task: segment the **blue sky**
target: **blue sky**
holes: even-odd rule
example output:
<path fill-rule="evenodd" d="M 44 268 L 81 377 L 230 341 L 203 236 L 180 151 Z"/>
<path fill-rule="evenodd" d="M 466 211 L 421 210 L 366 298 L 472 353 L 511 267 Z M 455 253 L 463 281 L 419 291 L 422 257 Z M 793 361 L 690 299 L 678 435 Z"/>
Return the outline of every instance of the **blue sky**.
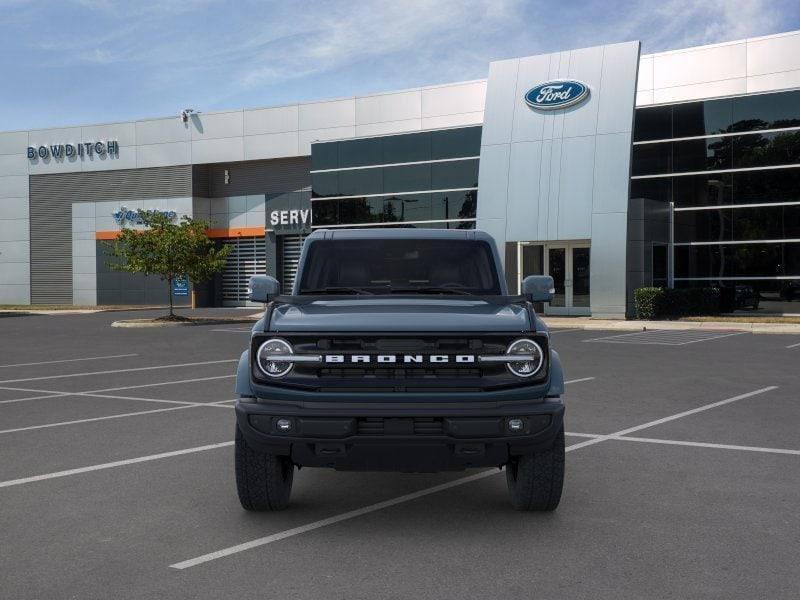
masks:
<path fill-rule="evenodd" d="M 211 2 L 203 0 L 60 0 L 0 0 L 0 131 L 127 120 L 176 114 L 184 106 L 203 111 L 270 105 L 359 94 L 486 77 L 489 64 L 492 60 L 640 38 L 645 53 L 800 29 L 800 3 L 796 0 L 594 0 L 524 1 L 520 0 L 270 1 Z"/>

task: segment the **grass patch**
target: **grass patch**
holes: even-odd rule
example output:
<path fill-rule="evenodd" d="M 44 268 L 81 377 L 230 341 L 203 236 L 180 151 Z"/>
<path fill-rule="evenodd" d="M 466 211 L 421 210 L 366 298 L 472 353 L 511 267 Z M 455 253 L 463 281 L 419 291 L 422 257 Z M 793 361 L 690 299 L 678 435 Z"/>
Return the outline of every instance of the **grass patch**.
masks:
<path fill-rule="evenodd" d="M 800 324 L 800 316 L 755 316 L 751 317 L 743 316 L 724 316 L 718 315 L 716 316 L 706 316 L 686 317 L 679 319 L 680 321 L 699 322 L 718 322 L 741 323 L 755 323 Z"/>

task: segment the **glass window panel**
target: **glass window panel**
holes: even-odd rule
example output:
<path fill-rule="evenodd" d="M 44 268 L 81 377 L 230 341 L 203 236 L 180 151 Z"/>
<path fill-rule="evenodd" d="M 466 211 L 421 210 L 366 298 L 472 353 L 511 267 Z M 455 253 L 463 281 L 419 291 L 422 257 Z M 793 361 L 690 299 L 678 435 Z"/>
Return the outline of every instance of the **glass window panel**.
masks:
<path fill-rule="evenodd" d="M 800 239 L 800 205 L 795 206 L 779 206 L 691 211 L 679 211 L 675 213 L 675 242 L 714 241 L 734 241 Z"/>
<path fill-rule="evenodd" d="M 733 239 L 731 226 L 732 212 L 729 208 L 720 210 L 676 211 L 674 217 L 674 233 L 676 243 L 686 242 L 719 240 L 724 241 Z"/>
<path fill-rule="evenodd" d="M 699 102 L 692 102 L 673 105 L 673 137 L 681 137 L 700 136 L 728 132 L 732 122 L 732 104 L 731 99 L 724 99 Z"/>
<path fill-rule="evenodd" d="M 681 172 L 727 169 L 732 168 L 731 138 L 713 138 L 679 141 L 673 142 L 674 172 Z"/>
<path fill-rule="evenodd" d="M 730 204 L 732 196 L 732 174 L 727 173 L 673 177 L 674 202 L 676 207 L 721 205 Z"/>
<path fill-rule="evenodd" d="M 432 194 L 432 218 L 451 219 L 460 218 L 458 219 L 475 218 L 476 214 L 477 196 L 477 190 L 462 192 L 444 192 Z"/>
<path fill-rule="evenodd" d="M 332 169 L 338 168 L 338 142 L 329 142 L 327 143 L 313 143 L 311 146 L 311 170 Z"/>
<path fill-rule="evenodd" d="M 431 136 L 430 132 L 413 134 L 388 136 L 382 139 L 383 149 L 383 162 L 386 164 L 408 162 L 416 162 L 430 160 L 431 156 Z"/>
<path fill-rule="evenodd" d="M 393 197 L 397 211 L 395 220 L 402 221 L 424 221 L 433 219 L 431 208 L 431 194 L 411 194 L 409 195 L 398 195 Z"/>
<path fill-rule="evenodd" d="M 646 144 L 633 146 L 631 171 L 633 176 L 640 175 L 668 174 L 672 172 L 672 142 L 666 142 L 664 143 Z"/>
<path fill-rule="evenodd" d="M 430 189 L 431 177 L 431 164 L 421 164 L 419 165 L 414 165 L 390 167 L 383 168 L 383 189 L 387 192 L 421 191 Z"/>
<path fill-rule="evenodd" d="M 313 197 L 320 197 L 341 195 L 339 192 L 339 181 L 337 172 L 332 172 L 328 173 L 315 173 L 311 175 L 312 183 Z"/>
<path fill-rule="evenodd" d="M 339 223 L 338 210 L 338 200 L 312 201 L 312 223 L 315 225 L 334 225 Z"/>
<path fill-rule="evenodd" d="M 482 127 L 469 127 L 465 128 L 461 128 L 437 131 L 431 132 L 431 159 L 440 159 L 475 156 L 479 156 L 480 152 L 481 131 Z"/>
<path fill-rule="evenodd" d="M 800 168 L 790 168 L 759 171 L 733 173 L 733 202 L 737 204 L 768 202 L 781 202 L 800 201 Z"/>
<path fill-rule="evenodd" d="M 747 131 L 771 128 L 778 128 L 800 126 L 800 91 L 753 95 L 733 98 L 733 131 Z"/>
<path fill-rule="evenodd" d="M 729 244 L 675 247 L 675 277 L 755 277 L 800 276 L 800 243 L 789 243 L 763 244 Z"/>
<path fill-rule="evenodd" d="M 640 141 L 662 139 L 668 139 L 672 137 L 672 106 L 660 106 L 662 107 L 644 108 L 637 109 L 635 113 L 634 141 Z"/>
<path fill-rule="evenodd" d="M 376 214 L 378 208 L 375 203 L 375 199 L 365 198 L 355 198 L 338 200 L 339 224 L 355 224 L 376 222 L 380 220 Z"/>
<path fill-rule="evenodd" d="M 341 171 L 338 173 L 339 177 L 339 195 L 347 196 L 351 195 L 372 194 L 378 194 L 384 192 L 383 183 L 383 168 L 372 168 L 370 169 L 361 169 L 349 171 Z"/>
<path fill-rule="evenodd" d="M 478 159 L 473 160 L 448 162 L 442 163 L 435 163 L 431 164 L 431 189 L 441 189 L 460 188 L 477 187 L 478 183 Z"/>
<path fill-rule="evenodd" d="M 733 137 L 734 161 L 733 166 L 738 168 L 792 164 L 800 163 L 800 131 L 783 132 L 745 135 Z"/>
<path fill-rule="evenodd" d="M 674 177 L 665 177 L 654 179 L 637 179 L 631 181 L 631 198 L 644 198 L 657 201 L 668 202 L 672 200 L 672 186 Z"/>
<path fill-rule="evenodd" d="M 382 151 L 382 142 L 381 138 L 363 138 L 365 139 L 351 140 L 338 142 L 339 152 L 339 167 L 341 168 L 379 164 L 383 162 Z"/>
<path fill-rule="evenodd" d="M 668 272 L 668 246 L 665 244 L 653 244 L 652 249 L 652 282 L 654 286 L 666 286 L 668 282 L 667 280 Z"/>

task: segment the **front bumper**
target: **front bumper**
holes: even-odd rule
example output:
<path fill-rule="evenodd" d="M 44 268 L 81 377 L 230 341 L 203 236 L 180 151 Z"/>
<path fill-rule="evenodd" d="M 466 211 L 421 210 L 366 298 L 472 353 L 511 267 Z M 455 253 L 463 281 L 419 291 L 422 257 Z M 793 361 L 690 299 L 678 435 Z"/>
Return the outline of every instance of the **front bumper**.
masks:
<path fill-rule="evenodd" d="M 305 403 L 301 406 L 293 403 L 246 399 L 238 401 L 236 407 L 237 423 L 248 444 L 264 452 L 290 456 L 296 465 L 328 467 L 344 470 L 428 472 L 457 470 L 474 467 L 500 466 L 508 462 L 510 457 L 549 448 L 563 424 L 564 405 L 558 398 L 510 402 L 384 403 Z M 509 418 L 521 418 L 524 424 L 522 431 L 512 432 L 508 426 Z M 291 422 L 290 431 L 280 431 L 276 423 L 281 418 Z"/>

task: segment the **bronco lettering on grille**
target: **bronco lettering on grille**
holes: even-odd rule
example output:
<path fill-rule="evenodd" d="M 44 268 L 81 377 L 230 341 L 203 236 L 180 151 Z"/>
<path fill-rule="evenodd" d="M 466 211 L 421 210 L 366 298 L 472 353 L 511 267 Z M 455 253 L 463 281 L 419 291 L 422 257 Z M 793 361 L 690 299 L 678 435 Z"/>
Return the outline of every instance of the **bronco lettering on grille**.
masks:
<path fill-rule="evenodd" d="M 461 364 L 476 363 L 476 355 L 427 355 L 413 354 L 397 355 L 393 354 L 369 355 L 356 354 L 350 355 L 332 354 L 324 355 L 324 362 L 331 364 L 353 363 L 366 364 L 372 363 L 389 364 L 420 364 L 425 362 L 435 364 L 450 363 L 452 362 Z"/>

